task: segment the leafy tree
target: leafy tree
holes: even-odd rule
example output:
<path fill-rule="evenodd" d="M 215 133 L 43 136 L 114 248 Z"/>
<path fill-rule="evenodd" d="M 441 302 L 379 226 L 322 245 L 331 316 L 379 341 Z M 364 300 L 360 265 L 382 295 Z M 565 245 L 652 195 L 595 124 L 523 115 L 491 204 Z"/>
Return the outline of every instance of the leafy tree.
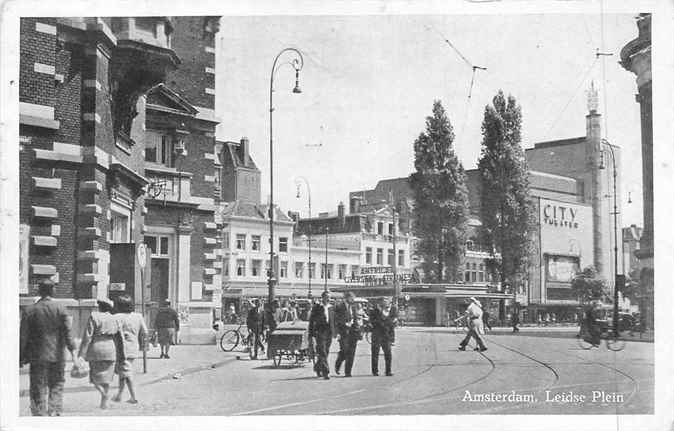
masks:
<path fill-rule="evenodd" d="M 414 141 L 415 171 L 409 178 L 415 201 L 413 230 L 418 239 L 417 253 L 422 259 L 425 278 L 430 281 L 446 282 L 454 282 L 459 279 L 460 269 L 464 254 L 467 235 L 469 203 L 464 170 L 453 149 L 454 134 L 452 126 L 440 102 L 436 100 L 433 105 L 432 114 L 426 118 L 426 130 Z"/>
<path fill-rule="evenodd" d="M 572 281 L 571 287 L 574 294 L 579 300 L 581 304 L 586 303 L 590 301 L 604 298 L 606 295 L 606 284 L 604 279 L 598 278 L 596 269 L 592 266 L 588 266 L 578 273 L 576 275 Z"/>
<path fill-rule="evenodd" d="M 534 221 L 534 213 L 529 194 L 528 169 L 524 153 L 520 145 L 522 116 L 520 107 L 513 96 L 505 97 L 500 89 L 498 93 L 493 99 L 493 105 L 486 105 L 482 127 L 483 139 L 481 153 L 478 163 L 478 168 L 481 174 L 481 219 L 483 226 L 481 233 L 482 241 L 492 252 L 491 259 L 487 259 L 487 265 L 491 273 L 499 277 L 502 285 L 516 286 L 525 273 L 527 261 L 533 250 L 531 237 Z"/>

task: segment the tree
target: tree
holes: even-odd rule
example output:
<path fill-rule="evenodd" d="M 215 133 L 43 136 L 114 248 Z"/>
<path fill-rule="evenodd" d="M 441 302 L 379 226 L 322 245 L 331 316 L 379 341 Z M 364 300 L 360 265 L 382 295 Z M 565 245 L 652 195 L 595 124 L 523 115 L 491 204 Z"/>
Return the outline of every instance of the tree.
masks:
<path fill-rule="evenodd" d="M 415 170 L 409 178 L 415 201 L 413 232 L 418 239 L 417 253 L 422 259 L 422 266 L 427 280 L 441 282 L 454 282 L 459 279 L 460 269 L 465 251 L 469 205 L 464 170 L 453 149 L 454 134 L 452 126 L 440 102 L 436 100 L 433 105 L 432 114 L 426 118 L 426 130 L 414 141 Z"/>
<path fill-rule="evenodd" d="M 581 304 L 583 304 L 593 300 L 598 300 L 603 298 L 607 295 L 605 291 L 606 285 L 605 280 L 601 278 L 597 278 L 597 270 L 592 266 L 588 266 L 580 272 L 576 274 L 572 281 L 571 287 L 574 294 L 578 299 Z"/>
<path fill-rule="evenodd" d="M 483 140 L 478 166 L 481 176 L 481 235 L 483 243 L 491 250 L 492 257 L 486 262 L 490 272 L 499 277 L 502 285 L 517 286 L 526 271 L 527 261 L 532 251 L 533 245 L 531 238 L 534 221 L 534 213 L 529 194 L 528 169 L 524 153 L 521 147 L 521 108 L 514 97 L 509 95 L 507 100 L 500 89 L 498 93 L 493 99 L 493 105 L 486 105 L 482 127 Z"/>

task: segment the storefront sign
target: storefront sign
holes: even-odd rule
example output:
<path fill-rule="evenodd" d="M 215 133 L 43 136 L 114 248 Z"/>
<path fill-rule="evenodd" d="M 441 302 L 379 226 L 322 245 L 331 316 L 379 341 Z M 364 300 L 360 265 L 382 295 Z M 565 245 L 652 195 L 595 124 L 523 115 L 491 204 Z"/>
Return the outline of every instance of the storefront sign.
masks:
<path fill-rule="evenodd" d="M 126 289 L 126 283 L 120 282 L 112 282 L 114 283 L 110 283 L 110 287 L 109 290 L 112 291 L 125 291 Z"/>
<path fill-rule="evenodd" d="M 577 209 L 572 207 L 556 204 L 547 204 L 542 207 L 543 217 L 543 223 L 550 225 L 576 229 L 580 226 L 576 219 Z"/>

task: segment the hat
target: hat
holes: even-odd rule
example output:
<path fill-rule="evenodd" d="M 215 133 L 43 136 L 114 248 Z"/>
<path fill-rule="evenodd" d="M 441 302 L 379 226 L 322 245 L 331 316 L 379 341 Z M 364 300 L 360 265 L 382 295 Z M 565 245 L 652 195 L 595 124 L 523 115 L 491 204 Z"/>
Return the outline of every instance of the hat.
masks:
<path fill-rule="evenodd" d="M 474 297 L 471 297 L 469 298 L 471 302 L 475 303 L 477 305 L 481 308 L 482 308 L 482 304 Z"/>
<path fill-rule="evenodd" d="M 97 298 L 97 302 L 99 303 L 103 303 L 109 305 L 110 307 L 114 307 L 114 305 L 113 301 L 106 297 L 101 297 L 103 298 Z"/>

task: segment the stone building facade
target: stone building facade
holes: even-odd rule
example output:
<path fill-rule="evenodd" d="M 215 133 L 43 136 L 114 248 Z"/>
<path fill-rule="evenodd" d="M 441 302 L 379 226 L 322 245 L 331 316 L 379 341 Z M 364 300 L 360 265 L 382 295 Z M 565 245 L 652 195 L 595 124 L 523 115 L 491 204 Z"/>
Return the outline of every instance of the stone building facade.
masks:
<path fill-rule="evenodd" d="M 638 93 L 635 98 L 640 107 L 641 129 L 642 169 L 643 219 L 644 224 L 640 244 L 640 248 L 636 253 L 641 270 L 640 279 L 641 287 L 648 297 L 644 301 L 644 305 L 649 308 L 645 313 L 645 323 L 652 328 L 654 323 L 653 310 L 654 266 L 654 231 L 653 156 L 652 90 L 651 53 L 651 14 L 640 14 L 637 18 L 638 36 L 622 48 L 620 55 L 621 59 L 620 63 L 625 69 L 635 74 Z"/>
<path fill-rule="evenodd" d="M 214 200 L 213 179 L 205 178 L 205 173 L 214 171 L 214 67 L 214 36 L 218 20 L 213 17 L 92 17 L 88 18 L 22 18 L 20 24 L 20 166 L 21 304 L 30 303 L 37 292 L 37 283 L 45 277 L 57 282 L 56 297 L 72 307 L 76 326 L 87 315 L 97 298 L 125 292 L 132 294 L 138 304 L 160 298 L 151 287 L 143 290 L 135 250 L 157 224 L 172 225 L 178 229 L 213 229 Z M 156 191 L 164 187 L 158 177 L 166 178 L 168 174 L 147 161 L 152 155 L 161 162 L 156 145 L 148 152 L 151 131 L 164 127 L 170 129 L 170 138 L 158 144 L 165 157 L 183 157 L 181 172 L 199 172 L 200 177 L 191 180 L 190 200 L 181 211 L 192 216 L 170 217 Z M 207 250 L 204 244 L 195 244 L 187 261 L 189 280 L 205 285 L 212 284 L 212 274 L 202 273 L 201 265 Z M 185 85 L 188 100 L 181 89 L 162 85 L 168 78 L 177 86 Z M 187 299 L 175 291 L 170 298 L 178 301 Z M 199 49 L 204 53 L 196 59 L 187 56 Z M 198 80 L 194 76 L 197 65 L 201 69 Z M 153 286 L 151 277 L 146 277 L 148 286 Z"/>

